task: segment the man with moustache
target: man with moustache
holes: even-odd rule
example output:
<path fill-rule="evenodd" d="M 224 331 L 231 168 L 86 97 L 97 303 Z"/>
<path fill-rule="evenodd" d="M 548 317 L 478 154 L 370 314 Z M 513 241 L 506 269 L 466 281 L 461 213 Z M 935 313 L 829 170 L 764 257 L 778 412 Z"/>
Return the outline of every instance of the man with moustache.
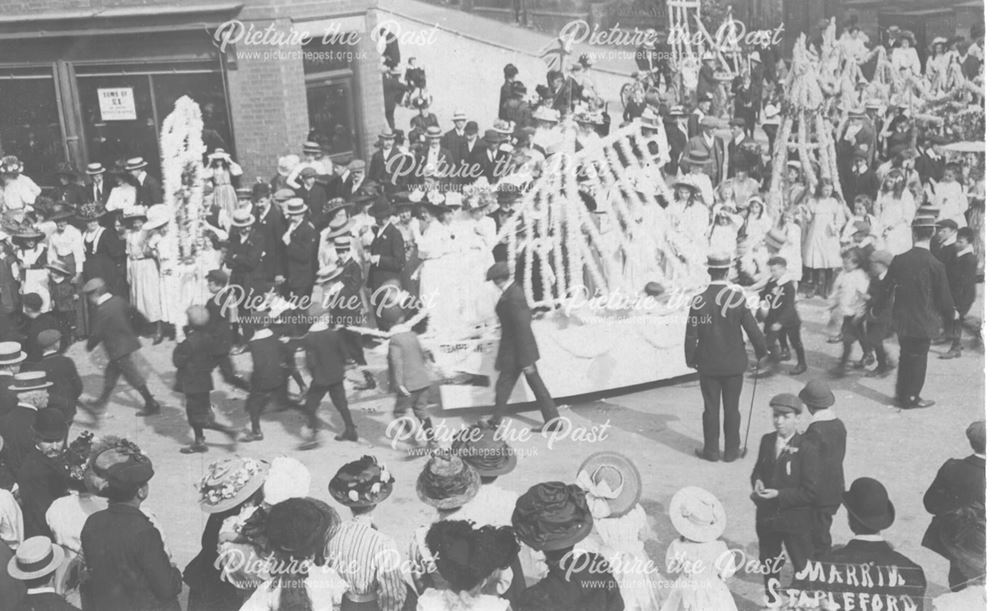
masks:
<path fill-rule="evenodd" d="M 461 146 L 465 138 L 466 114 L 461 111 L 455 111 L 452 118 L 454 128 L 444 133 L 441 139 L 441 147 L 450 152 L 453 159 L 457 161 L 461 158 Z"/>
<path fill-rule="evenodd" d="M 278 208 L 273 205 L 269 184 L 264 183 L 258 183 L 253 186 L 252 193 L 252 199 L 256 220 L 254 224 L 254 231 L 260 239 L 263 252 L 261 259 L 261 277 L 265 279 L 265 283 L 260 287 L 262 292 L 266 292 L 271 289 L 284 284 L 286 271 L 285 247 L 282 238 L 287 228 L 286 221 Z"/>
<path fill-rule="evenodd" d="M 282 238 L 282 242 L 286 249 L 288 272 L 287 288 L 289 295 L 298 300 L 311 295 L 317 272 L 318 258 L 318 233 L 311 221 L 306 218 L 307 206 L 300 198 L 294 198 L 287 201 L 285 210 L 288 217 L 289 226 Z M 305 307 L 300 301 L 299 306 Z"/>
<path fill-rule="evenodd" d="M 232 270 L 231 283 L 242 288 L 243 294 L 238 306 L 241 316 L 247 316 L 251 310 L 251 299 L 258 299 L 268 290 L 270 283 L 262 262 L 266 254 L 263 239 L 255 227 L 253 214 L 249 210 L 239 209 L 234 214 L 232 223 L 233 227 L 225 263 Z M 248 327 L 244 329 L 243 343 L 249 340 L 253 330 Z M 245 349 L 241 346 L 233 352 L 240 353 Z"/>
<path fill-rule="evenodd" d="M 457 167 L 454 157 L 450 151 L 442 146 L 442 134 L 440 128 L 436 126 L 427 127 L 425 134 L 427 141 L 427 149 L 418 154 L 416 165 L 418 176 L 415 177 L 417 182 L 422 181 L 423 177 L 440 173 L 447 183 L 457 178 Z"/>
<path fill-rule="evenodd" d="M 387 199 L 380 195 L 376 199 L 371 211 L 376 223 L 373 229 L 374 235 L 370 250 L 370 264 L 368 272 L 368 287 L 373 293 L 389 280 L 399 281 L 405 260 L 405 244 L 401 233 L 391 221 L 393 210 Z"/>
<path fill-rule="evenodd" d="M 473 182 L 480 171 L 473 166 L 475 159 L 485 148 L 485 143 L 478 135 L 479 131 L 478 124 L 474 121 L 469 121 L 464 128 L 464 139 L 459 144 L 459 153 L 456 159 L 459 163 L 461 170 L 461 175 L 457 181 L 463 184 L 469 184 Z"/>
<path fill-rule="evenodd" d="M 486 131 L 484 135 L 485 148 L 471 158 L 474 165 L 473 180 L 483 175 L 491 185 L 498 183 L 499 178 L 509 171 L 509 154 L 500 151 L 501 138 L 498 132 L 492 129 Z"/>

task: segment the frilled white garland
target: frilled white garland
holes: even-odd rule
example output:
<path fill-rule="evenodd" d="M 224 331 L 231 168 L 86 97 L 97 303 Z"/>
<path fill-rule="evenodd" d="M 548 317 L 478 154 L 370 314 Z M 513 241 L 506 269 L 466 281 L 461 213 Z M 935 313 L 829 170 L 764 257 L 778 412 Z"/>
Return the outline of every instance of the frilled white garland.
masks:
<path fill-rule="evenodd" d="M 199 105 L 188 96 L 183 96 L 175 102 L 174 109 L 164 120 L 161 133 L 162 168 L 166 203 L 174 213 L 168 224 L 168 234 L 174 238 L 179 247 L 175 256 L 183 262 L 189 261 L 196 254 L 198 237 L 202 234 L 205 212 L 203 208 L 204 168 L 202 160 L 206 149 L 202 139 L 203 121 Z"/>

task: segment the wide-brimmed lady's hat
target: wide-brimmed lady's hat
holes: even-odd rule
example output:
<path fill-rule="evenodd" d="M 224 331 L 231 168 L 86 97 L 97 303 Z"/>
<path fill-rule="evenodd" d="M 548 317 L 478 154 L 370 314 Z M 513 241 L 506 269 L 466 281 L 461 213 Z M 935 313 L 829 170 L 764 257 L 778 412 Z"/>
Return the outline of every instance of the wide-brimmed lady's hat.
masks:
<path fill-rule="evenodd" d="M 872 478 L 863 477 L 855 480 L 848 491 L 844 492 L 842 496 L 845 508 L 852 517 L 868 529 L 875 531 L 882 531 L 892 525 L 895 519 L 895 509 L 893 504 L 890 500 L 886 489 L 882 483 Z"/>
<path fill-rule="evenodd" d="M 141 157 L 134 157 L 127 160 L 124 167 L 124 171 L 130 171 L 142 169 L 148 165 L 146 161 Z"/>
<path fill-rule="evenodd" d="M 62 410 L 52 407 L 40 409 L 36 414 L 35 420 L 32 425 L 31 429 L 35 438 L 44 442 L 55 442 L 64 441 L 68 433 L 69 427 L 65 414 Z"/>
<path fill-rule="evenodd" d="M 341 467 L 329 482 L 328 489 L 332 497 L 338 502 L 349 507 L 363 507 L 376 505 L 390 496 L 395 480 L 388 470 L 373 457 L 365 455 L 360 459 L 347 464 Z"/>
<path fill-rule="evenodd" d="M 475 426 L 460 432 L 453 441 L 451 449 L 452 454 L 458 456 L 483 477 L 493 477 L 510 473 L 515 467 L 517 463 L 517 457 L 513 450 L 497 430 L 489 427 Z"/>
<path fill-rule="evenodd" d="M 0 342 L 0 365 L 10 365 L 20 363 L 24 361 L 26 357 L 26 353 L 22 351 L 21 343 L 15 342 Z"/>
<path fill-rule="evenodd" d="M 15 155 L 8 155 L 0 158 L 0 173 L 7 174 L 17 174 L 23 171 L 23 164 Z"/>
<path fill-rule="evenodd" d="M 222 148 L 216 148 L 213 152 L 208 155 L 207 158 L 209 162 L 220 160 L 231 162 L 231 155 Z"/>
<path fill-rule="evenodd" d="M 585 459 L 578 472 L 576 482 L 587 494 L 587 500 L 592 516 L 597 519 L 622 516 L 632 510 L 638 502 L 641 495 L 641 479 L 639 471 L 632 461 L 620 453 L 607 451 L 596 453 Z"/>
<path fill-rule="evenodd" d="M 44 237 L 44 234 L 31 226 L 25 226 L 11 234 L 11 238 L 18 240 L 38 240 Z"/>
<path fill-rule="evenodd" d="M 345 200 L 344 198 L 336 197 L 331 199 L 325 204 L 323 209 L 324 215 L 328 215 L 332 221 L 333 216 L 335 216 L 337 212 L 343 209 L 347 211 L 348 217 L 351 216 L 351 212 L 354 208 L 354 204 Z"/>
<path fill-rule="evenodd" d="M 62 564 L 65 558 L 65 553 L 62 547 L 53 543 L 47 536 L 34 536 L 25 540 L 19 545 L 15 555 L 10 560 L 6 568 L 9 576 L 15 579 L 23 581 L 38 579 L 56 571 Z"/>
<path fill-rule="evenodd" d="M 208 466 L 206 474 L 202 477 L 197 486 L 200 497 L 199 506 L 203 511 L 211 514 L 225 512 L 242 504 L 263 486 L 268 474 L 268 467 L 266 463 L 252 458 L 230 457 L 213 462 Z"/>
<path fill-rule="evenodd" d="M 462 458 L 449 452 L 440 452 L 431 456 L 418 477 L 416 485 L 417 494 L 421 501 L 438 509 L 454 509 L 462 506 L 475 496 L 481 484 L 480 474 L 470 467 Z"/>
<path fill-rule="evenodd" d="M 311 475 L 308 469 L 301 461 L 285 456 L 279 456 L 272 460 L 268 469 L 267 476 L 262 487 L 263 493 L 263 501 L 268 505 L 273 506 L 289 498 L 304 497 L 308 495 L 311 483 Z"/>
<path fill-rule="evenodd" d="M 334 509 L 326 503 L 317 499 L 305 497 L 287 499 L 273 506 L 268 513 L 264 528 L 266 540 L 271 548 L 280 555 L 295 558 L 313 560 L 321 556 L 328 539 L 340 524 L 340 519 Z"/>
<path fill-rule="evenodd" d="M 519 539 L 533 549 L 541 551 L 558 550 L 569 548 L 582 540 L 591 532 L 593 525 L 593 518 L 587 505 L 586 494 L 578 485 L 559 482 L 544 482 L 533 486 L 517 500 L 511 522 Z"/>
<path fill-rule="evenodd" d="M 108 212 L 103 206 L 93 203 L 87 203 L 80 206 L 77 216 L 82 220 L 88 222 L 98 220 L 107 214 Z"/>
<path fill-rule="evenodd" d="M 694 149 L 687 154 L 686 160 L 689 164 L 696 165 L 701 165 L 709 163 L 710 157 L 708 152 L 700 149 Z"/>
<path fill-rule="evenodd" d="M 159 228 L 169 223 L 172 213 L 169 207 L 165 204 L 157 204 L 149 207 L 147 213 L 147 220 L 143 226 L 143 230 L 148 231 Z"/>
<path fill-rule="evenodd" d="M 726 527 L 726 512 L 720 501 L 711 493 L 697 486 L 688 486 L 677 491 L 672 498 L 669 507 L 669 516 L 672 524 L 679 534 L 689 541 L 701 543 L 717 540 L 723 533 Z"/>
<path fill-rule="evenodd" d="M 249 227 L 253 225 L 255 221 L 255 219 L 251 209 L 247 207 L 239 209 L 233 212 L 232 226 L 238 228 Z"/>

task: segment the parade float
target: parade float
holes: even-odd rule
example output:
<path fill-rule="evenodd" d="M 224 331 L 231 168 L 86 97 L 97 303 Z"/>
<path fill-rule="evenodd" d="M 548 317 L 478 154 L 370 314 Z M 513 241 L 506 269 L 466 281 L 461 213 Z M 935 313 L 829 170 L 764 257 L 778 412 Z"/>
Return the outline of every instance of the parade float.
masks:
<path fill-rule="evenodd" d="M 669 189 L 658 169 L 663 162 L 658 152 L 668 150 L 662 129 L 653 133 L 636 122 L 575 153 L 558 153 L 548 158 L 542 175 L 522 194 L 520 206 L 498 233 L 496 241 L 505 243 L 509 265 L 535 313 L 532 326 L 542 359 L 536 364 L 553 397 L 562 398 L 610 391 L 668 379 L 691 373 L 682 351 L 689 299 L 708 282 L 704 262 L 706 245 L 687 242 L 658 203 Z M 443 381 L 439 388 L 444 409 L 491 406 L 497 373 L 494 366 L 500 331 L 495 319 L 463 327 L 454 319 L 437 320 L 431 307 L 428 331 L 421 340 L 431 350 Z M 510 401 L 521 402 L 534 400 L 522 379 Z M 654 300 L 643 289 L 651 282 L 661 285 L 666 291 Z M 479 286 L 496 301 L 498 289 L 484 281 Z M 469 268 L 455 273 L 485 273 Z"/>

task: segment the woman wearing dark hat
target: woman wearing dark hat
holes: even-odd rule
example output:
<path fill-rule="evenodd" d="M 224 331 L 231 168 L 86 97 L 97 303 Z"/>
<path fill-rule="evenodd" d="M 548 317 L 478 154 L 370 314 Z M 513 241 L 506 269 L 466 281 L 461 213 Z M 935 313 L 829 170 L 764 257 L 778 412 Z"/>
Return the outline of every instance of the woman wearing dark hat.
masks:
<path fill-rule="evenodd" d="M 43 311 L 47 311 L 51 307 L 49 289 L 49 276 L 47 268 L 48 260 L 48 247 L 43 241 L 44 235 L 39 231 L 31 227 L 25 227 L 20 231 L 12 234 L 13 245 L 18 248 L 16 253 L 21 271 L 20 281 L 22 294 L 36 293 L 43 297 Z"/>
<path fill-rule="evenodd" d="M 66 162 L 60 162 L 56 168 L 56 175 L 60 185 L 52 192 L 52 198 L 54 201 L 74 209 L 88 201 L 88 194 L 86 189 L 78 182 L 79 174 L 73 169 L 72 165 Z M 38 203 L 36 199 L 36 210 Z"/>
<path fill-rule="evenodd" d="M 261 584 L 242 607 L 242 611 L 333 611 L 336 597 L 345 590 L 345 585 L 334 572 L 326 568 L 325 549 L 326 543 L 338 528 L 340 520 L 333 508 L 321 501 L 309 497 L 288 499 L 272 507 L 265 522 L 265 536 L 271 552 L 271 566 L 274 573 L 271 579 Z"/>
<path fill-rule="evenodd" d="M 390 609 L 396 611 L 402 609 L 409 592 L 400 563 L 395 560 L 399 555 L 395 542 L 387 535 L 377 529 L 373 522 L 372 513 L 378 504 L 390 496 L 395 479 L 373 456 L 365 456 L 341 467 L 330 481 L 328 488 L 331 495 L 337 502 L 350 508 L 353 519 L 342 524 L 326 546 L 326 560 L 349 585 L 341 601 L 341 611 L 376 611 Z"/>
<path fill-rule="evenodd" d="M 46 512 L 53 501 L 69 492 L 71 481 L 67 463 L 63 458 L 69 426 L 62 411 L 55 408 L 45 408 L 38 410 L 32 430 L 35 445 L 26 456 L 18 474 L 18 483 L 24 516 L 25 532 L 26 537 L 42 535 L 52 536 L 45 518 Z M 30 383 L 42 390 L 51 386 L 43 374 Z"/>
<path fill-rule="evenodd" d="M 111 295 L 127 296 L 125 284 L 125 247 L 115 230 L 102 227 L 101 220 L 106 217 L 107 211 L 92 204 L 85 204 L 78 214 L 87 224 L 83 237 L 85 260 L 83 264 L 83 280 L 88 281 L 95 278 L 101 278 Z"/>
<path fill-rule="evenodd" d="M 434 557 L 439 583 L 435 587 L 425 590 L 417 601 L 417 610 L 447 609 L 454 611 L 509 611 L 510 602 L 485 591 L 498 573 L 507 570 L 516 560 L 519 546 L 510 526 L 499 527 L 487 526 L 476 528 L 469 522 L 448 520 L 436 523 L 429 528 L 426 538 L 427 548 Z"/>
<path fill-rule="evenodd" d="M 528 588 L 511 603 L 513 611 L 624 611 L 624 604 L 619 587 L 605 559 L 597 554 L 575 552 L 574 547 L 590 533 L 593 526 L 593 518 L 587 505 L 585 492 L 576 485 L 557 482 L 545 482 L 533 486 L 519 498 L 511 521 L 518 540 L 532 548 L 543 552 L 548 569 L 548 575 L 536 584 Z"/>

